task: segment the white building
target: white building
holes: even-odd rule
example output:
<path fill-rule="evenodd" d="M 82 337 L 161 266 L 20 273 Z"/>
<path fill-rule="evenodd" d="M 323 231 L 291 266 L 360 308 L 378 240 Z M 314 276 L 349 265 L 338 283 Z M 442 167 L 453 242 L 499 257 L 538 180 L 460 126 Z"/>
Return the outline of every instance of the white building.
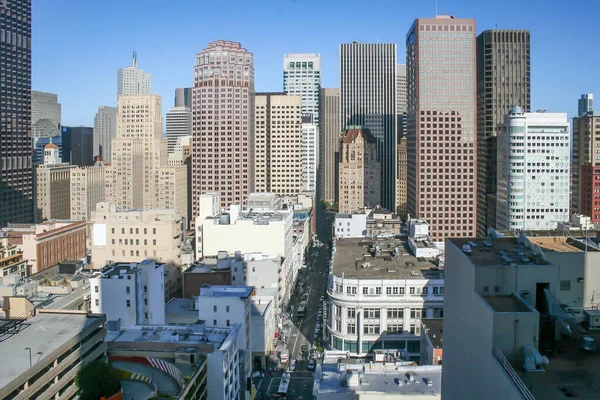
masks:
<path fill-rule="evenodd" d="M 111 156 L 112 140 L 116 138 L 117 124 L 117 107 L 103 106 L 99 106 L 98 111 L 94 117 L 93 140 L 93 155 L 102 157 L 103 161 L 110 162 Z"/>
<path fill-rule="evenodd" d="M 276 310 L 276 301 L 277 291 L 273 289 L 255 289 L 251 299 L 251 347 L 252 363 L 253 369 L 259 369 L 266 368 L 268 356 L 274 348 L 274 343 L 275 333 L 277 329 Z M 260 365 L 261 368 L 256 368 Z"/>
<path fill-rule="evenodd" d="M 240 372 L 243 378 L 250 376 L 251 370 L 251 355 L 250 351 L 251 347 L 251 302 L 250 298 L 254 289 L 252 286 L 233 286 L 207 285 L 201 288 L 200 295 L 196 301 L 196 309 L 198 310 L 200 319 L 206 321 L 206 326 L 214 328 L 221 327 L 229 327 L 235 324 L 241 324 L 238 343 L 241 350 L 245 351 L 245 358 L 242 364 L 244 370 Z"/>
<path fill-rule="evenodd" d="M 434 262 L 416 258 L 408 253 L 408 245 L 395 238 L 373 240 L 365 238 L 343 238 L 334 242 L 328 290 L 330 300 L 327 325 L 330 335 L 331 349 L 343 351 L 362 356 L 373 352 L 378 349 L 397 353 L 402 359 L 419 362 L 421 353 L 420 342 L 421 318 L 443 318 L 444 288 L 444 272 L 438 268 Z"/>
<path fill-rule="evenodd" d="M 337 213 L 335 217 L 333 230 L 335 239 L 338 239 L 346 237 L 351 238 L 364 237 L 367 233 L 367 217 L 366 213 L 356 213 L 352 214 L 342 213 Z"/>
<path fill-rule="evenodd" d="M 505 117 L 504 123 L 499 126 L 497 150 L 498 155 L 497 160 L 497 229 L 504 230 L 527 229 L 525 230 L 555 229 L 557 222 L 569 221 L 570 193 L 570 124 L 565 113 L 549 113 L 543 112 L 525 113 L 521 107 L 515 105 Z"/>
<path fill-rule="evenodd" d="M 319 125 L 315 122 L 316 118 L 311 114 L 304 113 L 302 119 L 302 132 L 301 153 L 302 175 L 302 191 L 316 191 L 317 179 L 317 171 L 319 163 Z"/>
<path fill-rule="evenodd" d="M 117 74 L 118 82 L 118 96 L 125 95 L 151 95 L 151 74 L 144 72 L 145 71 L 137 67 L 137 53 L 134 52 L 131 66 L 119 69 Z"/>
<path fill-rule="evenodd" d="M 120 263 L 112 264 L 97 272 L 94 277 L 90 278 L 91 300 L 91 310 L 93 314 L 106 314 L 108 321 L 119 321 L 120 326 L 133 326 L 138 324 L 153 325 L 165 325 L 164 276 L 164 265 L 151 260 L 145 260 L 139 263 Z"/>
<path fill-rule="evenodd" d="M 166 127 L 167 147 L 168 153 L 173 153 L 180 137 L 185 136 L 191 136 L 191 109 L 186 107 L 172 107 L 166 114 Z"/>
<path fill-rule="evenodd" d="M 409 223 L 409 234 L 408 243 L 411 253 L 418 258 L 422 257 L 425 258 L 434 258 L 441 255 L 442 253 L 441 249 L 434 243 L 429 235 L 429 225 L 425 219 L 411 219 Z"/>
<path fill-rule="evenodd" d="M 588 378 L 588 374 L 598 372 L 599 354 L 589 350 L 600 338 L 597 332 L 587 330 L 584 326 L 594 327 L 597 323 L 598 293 L 600 289 L 600 252 L 597 245 L 582 238 L 565 237 L 560 235 L 547 237 L 539 236 L 528 238 L 524 235 L 503 237 L 496 233 L 491 239 L 469 238 L 446 239 L 446 300 L 448 304 L 444 318 L 443 364 L 443 391 L 445 399 L 549 399 L 573 397 L 594 398 L 600 390 L 598 380 Z M 464 252 L 465 246 L 469 244 L 471 251 Z"/>

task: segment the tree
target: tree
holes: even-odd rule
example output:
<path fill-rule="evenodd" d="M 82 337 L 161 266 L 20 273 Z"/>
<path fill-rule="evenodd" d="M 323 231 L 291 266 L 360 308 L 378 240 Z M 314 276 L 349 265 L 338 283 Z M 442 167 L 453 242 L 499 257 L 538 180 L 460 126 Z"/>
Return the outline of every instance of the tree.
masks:
<path fill-rule="evenodd" d="M 121 377 L 120 372 L 109 364 L 102 360 L 96 360 L 84 366 L 78 373 L 75 380 L 80 391 L 79 400 L 96 400 L 113 395 L 120 391 L 121 387 Z"/>

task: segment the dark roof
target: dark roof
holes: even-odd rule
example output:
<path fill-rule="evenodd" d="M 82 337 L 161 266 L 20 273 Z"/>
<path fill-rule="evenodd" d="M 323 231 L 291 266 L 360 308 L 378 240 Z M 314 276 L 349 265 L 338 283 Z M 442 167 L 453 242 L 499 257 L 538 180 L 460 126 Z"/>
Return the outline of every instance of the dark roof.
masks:
<path fill-rule="evenodd" d="M 363 128 L 359 127 L 348 127 L 344 133 L 343 132 L 342 143 L 353 143 L 359 137 L 363 137 L 366 143 L 376 143 L 375 138 L 371 134 L 368 129 Z"/>
<path fill-rule="evenodd" d="M 422 319 L 423 329 L 426 329 L 426 332 L 431 342 L 433 347 L 438 349 L 442 348 L 443 338 L 443 319 Z"/>

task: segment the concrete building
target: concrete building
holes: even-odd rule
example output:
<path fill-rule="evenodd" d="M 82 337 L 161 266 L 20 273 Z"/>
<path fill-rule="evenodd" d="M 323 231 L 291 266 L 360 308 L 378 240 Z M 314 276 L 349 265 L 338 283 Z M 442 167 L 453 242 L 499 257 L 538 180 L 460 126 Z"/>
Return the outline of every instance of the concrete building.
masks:
<path fill-rule="evenodd" d="M 163 209 L 174 209 L 178 211 L 180 215 L 185 218 L 185 229 L 189 226 L 188 211 L 188 167 L 184 165 L 177 167 L 160 167 L 157 172 L 158 179 L 159 195 L 157 207 Z"/>
<path fill-rule="evenodd" d="M 96 272 L 94 276 L 90 278 L 91 298 L 91 313 L 96 314 L 105 314 L 108 321 L 114 321 L 124 328 L 137 325 L 165 325 L 165 272 L 163 264 L 159 264 L 152 260 L 147 259 L 140 262 L 110 264 Z"/>
<path fill-rule="evenodd" d="M 341 129 L 351 125 L 358 125 L 369 130 L 377 142 L 377 158 L 380 162 L 381 172 L 380 177 L 381 205 L 388 209 L 395 210 L 396 188 L 396 180 L 397 112 L 396 108 L 397 94 L 396 70 L 397 62 L 397 51 L 396 44 L 365 44 L 354 42 L 354 44 L 340 44 L 340 125 Z"/>
<path fill-rule="evenodd" d="M 274 348 L 273 344 L 277 325 L 275 314 L 275 303 L 276 295 L 264 294 L 260 293 L 268 290 L 260 289 L 255 289 L 255 293 L 251 298 L 251 353 L 253 370 L 266 369 L 268 362 L 268 358 Z"/>
<path fill-rule="evenodd" d="M 260 192 L 272 192 L 281 195 L 289 195 L 296 194 L 302 190 L 302 150 L 303 146 L 302 109 L 302 97 L 283 93 L 256 93 L 255 102 L 254 171 L 255 183 L 255 191 Z"/>
<path fill-rule="evenodd" d="M 232 263 L 231 258 L 224 254 L 214 259 L 208 259 L 201 261 L 196 261 L 187 268 L 183 273 L 183 298 L 190 299 L 199 295 L 201 288 L 205 285 L 230 285 L 234 283 L 232 279 Z"/>
<path fill-rule="evenodd" d="M 596 204 L 595 204 L 593 188 L 595 184 L 594 178 L 600 165 L 600 161 L 596 155 L 596 141 L 600 139 L 600 113 L 591 112 L 586 115 L 573 118 L 573 154 L 571 176 L 571 212 L 578 213 L 585 213 L 589 216 L 596 222 L 600 222 L 600 213 L 595 212 Z"/>
<path fill-rule="evenodd" d="M 366 222 L 367 217 L 366 213 L 337 213 L 335 217 L 333 230 L 335 239 L 346 238 L 355 238 L 364 237 L 367 235 Z"/>
<path fill-rule="evenodd" d="M 117 260 L 125 262 L 135 262 L 141 259 L 153 259 L 160 263 L 169 264 L 180 267 L 181 263 L 180 258 L 180 247 L 184 241 L 184 218 L 174 209 L 128 210 L 120 209 L 111 203 L 98 203 L 96 210 L 92 212 L 91 222 L 92 226 L 91 238 L 92 242 L 92 261 L 94 268 L 99 269 L 104 267 L 109 260 Z"/>
<path fill-rule="evenodd" d="M 582 94 L 580 98 L 579 100 L 578 98 L 578 112 L 577 117 L 582 117 L 589 113 L 589 112 L 593 112 L 593 94 L 589 93 L 587 94 Z"/>
<path fill-rule="evenodd" d="M 32 136 L 34 139 L 45 137 L 52 137 L 60 134 L 61 128 L 61 105 L 58 101 L 57 95 L 55 94 L 31 90 L 31 114 Z"/>
<path fill-rule="evenodd" d="M 40 220 L 65 219 L 69 219 L 71 215 L 70 175 L 72 170 L 76 168 L 76 166 L 60 162 L 59 157 L 58 147 L 51 143 L 44 147 L 44 164 L 40 165 L 36 168 L 36 194 L 37 199 L 36 204 L 37 210 Z"/>
<path fill-rule="evenodd" d="M 5 320 L 2 332 L 3 340 L 0 344 L 0 352 L 4 355 L 0 359 L 0 398 L 29 399 L 54 398 L 60 395 L 64 398 L 73 398 L 79 392 L 74 379 L 79 370 L 88 363 L 103 358 L 107 350 L 104 341 L 106 333 L 105 326 L 106 318 L 101 315 L 91 315 L 79 312 L 42 312 L 28 321 L 14 320 L 11 325 Z"/>
<path fill-rule="evenodd" d="M 426 219 L 430 224 L 432 237 L 436 240 L 441 240 L 445 237 L 474 236 L 476 227 L 477 178 L 476 61 L 475 19 L 457 19 L 452 16 L 439 15 L 432 19 L 417 18 L 407 33 L 407 78 L 408 84 L 407 105 L 407 152 L 408 156 L 407 185 L 407 212 L 413 217 Z M 450 67 L 454 68 L 454 77 L 449 76 L 450 72 L 445 72 Z M 444 41 L 444 47 L 433 45 L 438 41 Z M 444 64 L 446 55 L 453 58 L 448 59 L 449 64 Z"/>
<path fill-rule="evenodd" d="M 221 206 L 226 207 L 232 204 L 243 204 L 254 190 L 253 149 L 254 117 L 254 78 L 253 55 L 236 42 L 219 40 L 211 43 L 196 58 L 192 112 L 192 176 L 193 220 L 198 216 L 198 199 L 201 194 L 209 192 L 217 192 L 221 194 Z M 218 113 L 226 105 L 232 113 Z M 216 97 L 220 94 L 231 94 L 232 98 Z"/>
<path fill-rule="evenodd" d="M 179 138 L 185 136 L 190 136 L 191 134 L 192 117 L 191 108 L 183 107 L 172 107 L 166 114 L 166 127 L 167 149 L 168 153 L 174 152 Z"/>
<path fill-rule="evenodd" d="M 132 95 L 136 96 L 141 95 L 151 95 L 151 74 L 137 67 L 137 53 L 134 51 L 131 66 L 119 69 L 117 73 L 117 95 L 119 96 L 123 95 L 127 96 Z"/>
<path fill-rule="evenodd" d="M 337 202 L 338 196 L 337 192 L 338 188 L 337 182 L 338 170 L 339 141 L 341 129 L 340 124 L 340 106 L 339 89 L 335 88 L 325 88 L 321 90 L 321 111 L 320 124 L 321 122 L 320 137 L 321 141 L 319 147 L 321 152 L 320 156 L 321 168 L 321 189 L 322 199 L 330 203 Z"/>
<path fill-rule="evenodd" d="M 89 220 L 91 217 L 91 212 L 96 209 L 96 204 L 106 200 L 105 191 L 106 182 L 105 181 L 105 167 L 101 161 L 94 166 L 90 167 L 74 168 L 70 170 L 70 204 L 71 210 L 70 215 L 70 219 L 75 220 Z"/>
<path fill-rule="evenodd" d="M 556 222 L 569 221 L 570 165 L 570 125 L 566 114 L 541 112 L 527 113 L 520 107 L 515 105 L 505 117 L 504 123 L 500 125 L 498 135 L 496 228 L 503 230 L 528 229 L 539 230 L 556 228 Z"/>
<path fill-rule="evenodd" d="M 199 296 L 195 303 L 200 319 L 205 321 L 207 327 L 211 328 L 228 327 L 236 324 L 240 325 L 239 337 L 238 342 L 241 350 L 245 351 L 244 359 L 240 361 L 240 374 L 243 383 L 246 378 L 250 376 L 251 370 L 251 322 L 250 318 L 251 314 L 251 296 L 254 289 L 252 286 L 243 286 L 239 285 L 227 286 L 207 286 L 201 288 Z"/>
<path fill-rule="evenodd" d="M 191 150 L 192 136 L 183 136 L 178 138 L 178 139 L 173 152 L 168 154 L 167 166 L 181 166 L 186 165 L 186 163 L 191 156 Z"/>
<path fill-rule="evenodd" d="M 407 131 L 407 95 L 406 64 L 396 64 L 396 87 L 397 131 L 398 129 L 397 138 L 399 142 L 401 138 L 406 137 Z"/>
<path fill-rule="evenodd" d="M 421 365 L 442 365 L 443 359 L 443 319 L 422 319 L 421 322 L 422 325 L 421 336 L 422 341 L 421 346 L 422 351 L 421 358 Z"/>
<path fill-rule="evenodd" d="M 380 172 L 380 163 L 377 157 L 377 142 L 368 130 L 359 126 L 348 126 L 340 142 L 338 174 L 339 212 L 348 213 L 367 207 L 374 207 L 380 204 L 381 185 Z"/>
<path fill-rule="evenodd" d="M 317 189 L 317 177 L 319 162 L 319 125 L 314 122 L 315 118 L 313 114 L 307 113 L 303 113 L 302 118 L 302 143 L 301 147 L 302 181 L 302 191 L 315 193 Z"/>
<path fill-rule="evenodd" d="M 489 239 L 460 238 L 446 239 L 446 301 L 453 307 L 447 307 L 444 319 L 443 369 L 442 390 L 446 399 L 489 398 L 491 393 L 498 399 L 557 399 L 567 397 L 593 398 L 600 388 L 596 380 L 587 378 L 586 374 L 597 372 L 598 354 L 591 350 L 600 337 L 586 328 L 595 326 L 597 296 L 592 295 L 599 287 L 597 262 L 600 255 L 596 242 L 587 241 L 583 232 L 566 237 L 557 232 L 545 237 L 539 234 L 527 237 L 522 231 L 516 238 L 510 233 L 506 238 L 496 232 Z"/>
<path fill-rule="evenodd" d="M 61 130 L 62 142 L 62 161 L 81 167 L 94 165 L 93 136 L 94 136 L 93 127 L 85 127 L 81 126 L 77 127 L 71 127 L 63 126 Z"/>
<path fill-rule="evenodd" d="M 328 287 L 329 303 L 327 326 L 330 343 L 333 349 L 347 352 L 355 356 L 363 356 L 374 353 L 380 349 L 396 354 L 399 359 L 421 362 L 421 318 L 443 318 L 444 288 L 444 272 L 438 268 L 439 262 L 434 259 L 417 257 L 409 252 L 409 243 L 393 238 L 371 239 L 365 238 L 343 238 L 335 241 L 332 257 Z"/>
<path fill-rule="evenodd" d="M 0 278 L 12 274 L 23 278 L 31 274 L 27 265 L 27 261 L 23 257 L 22 250 L 21 252 L 13 242 L 12 244 L 7 232 L 1 231 L 0 234 Z"/>
<path fill-rule="evenodd" d="M 179 88 L 175 89 L 175 93 L 174 104 L 175 107 L 185 107 L 191 109 L 192 107 L 192 92 L 193 88 L 189 87 L 184 88 Z"/>
<path fill-rule="evenodd" d="M 31 136 L 32 126 L 31 71 L 31 0 L 13 0 L 0 2 L 0 25 L 5 32 L 10 32 L 15 35 L 6 36 L 4 40 L 0 40 L 1 64 L 3 72 L 4 82 L 0 87 L 0 97 L 3 101 L 0 116 L 0 180 L 0 228 L 10 223 L 32 223 L 34 219 L 35 196 L 33 187 L 34 183 L 34 174 L 32 168 L 32 140 Z"/>
<path fill-rule="evenodd" d="M 314 391 L 317 400 L 349 400 L 382 398 L 389 400 L 441 399 L 441 388 L 442 366 L 415 366 L 407 362 L 390 363 L 388 354 L 381 352 L 376 355 L 377 361 L 369 362 L 347 358 L 347 353 L 338 351 L 326 351 L 322 362 L 317 369 L 315 374 Z"/>
<path fill-rule="evenodd" d="M 117 107 L 103 106 L 99 106 L 96 114 L 94 118 L 93 137 L 93 156 L 101 156 L 103 161 L 110 162 L 112 153 L 112 140 L 116 138 L 117 126 Z"/>
<path fill-rule="evenodd" d="M 477 38 L 477 159 L 477 235 L 485 235 L 488 227 L 496 227 L 495 205 L 488 208 L 488 203 L 495 201 L 497 190 L 496 170 L 497 158 L 496 149 L 498 126 L 504 122 L 504 117 L 514 105 L 520 105 L 526 113 L 531 111 L 530 53 L 530 32 L 526 30 L 484 30 Z"/>
<path fill-rule="evenodd" d="M 397 203 L 397 212 L 400 216 L 405 217 L 407 213 L 407 169 L 408 165 L 407 146 L 407 141 L 406 137 L 402 137 L 397 147 L 397 196 L 396 205 Z"/>

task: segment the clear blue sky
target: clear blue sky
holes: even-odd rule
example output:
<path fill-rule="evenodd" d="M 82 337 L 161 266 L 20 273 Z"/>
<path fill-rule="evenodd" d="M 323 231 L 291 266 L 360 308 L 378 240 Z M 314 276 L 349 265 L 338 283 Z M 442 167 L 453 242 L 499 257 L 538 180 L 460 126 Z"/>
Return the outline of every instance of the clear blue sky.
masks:
<path fill-rule="evenodd" d="M 210 41 L 221 39 L 238 41 L 255 55 L 255 87 L 257 91 L 282 91 L 282 58 L 285 53 L 316 52 L 321 54 L 323 66 L 323 87 L 337 87 L 339 83 L 338 64 L 338 45 L 356 40 L 362 42 L 394 42 L 398 44 L 398 62 L 405 62 L 405 34 L 415 18 L 435 15 L 435 0 L 346 0 L 169 0 L 33 0 L 33 89 L 56 93 L 62 105 L 63 125 L 92 125 L 98 105 L 116 105 L 116 69 L 130 65 L 132 50 L 138 51 L 138 65 L 152 75 L 152 91 L 163 96 L 163 113 L 173 105 L 174 88 L 192 86 L 195 57 Z M 496 27 L 506 29 L 529 29 L 531 33 L 532 108 L 575 114 L 579 95 L 588 92 L 597 94 L 596 109 L 600 109 L 599 54 L 594 47 L 600 34 L 597 0 L 439 0 L 439 13 L 477 19 L 477 32 Z"/>

